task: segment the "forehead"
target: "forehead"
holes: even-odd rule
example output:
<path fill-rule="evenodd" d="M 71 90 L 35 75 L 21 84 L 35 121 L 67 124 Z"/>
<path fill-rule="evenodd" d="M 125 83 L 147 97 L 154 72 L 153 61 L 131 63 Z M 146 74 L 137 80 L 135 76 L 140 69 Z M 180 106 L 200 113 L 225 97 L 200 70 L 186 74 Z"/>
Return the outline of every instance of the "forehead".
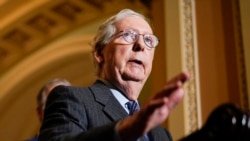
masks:
<path fill-rule="evenodd" d="M 140 32 L 141 33 L 152 33 L 152 30 L 149 24 L 146 20 L 141 17 L 137 16 L 129 16 L 125 17 L 119 20 L 116 24 L 117 25 L 115 25 L 118 31 L 120 30 L 129 29 L 134 29 Z"/>

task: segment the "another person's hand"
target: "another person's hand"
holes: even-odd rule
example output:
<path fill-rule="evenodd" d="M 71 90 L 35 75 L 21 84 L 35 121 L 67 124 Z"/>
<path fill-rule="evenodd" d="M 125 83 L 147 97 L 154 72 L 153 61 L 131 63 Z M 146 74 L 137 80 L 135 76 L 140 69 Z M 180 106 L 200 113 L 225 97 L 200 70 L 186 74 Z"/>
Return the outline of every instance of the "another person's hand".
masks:
<path fill-rule="evenodd" d="M 128 140 L 134 140 L 139 137 L 144 135 L 157 126 L 158 126 L 164 122 L 169 115 L 171 111 L 182 99 L 184 95 L 184 91 L 183 86 L 185 82 L 189 79 L 189 73 L 187 72 L 182 72 L 169 81 L 165 84 L 161 91 L 160 91 L 154 95 L 143 105 L 139 111 L 132 116 L 120 122 L 118 126 L 117 127 L 118 133 L 120 134 L 121 138 L 127 141 Z"/>

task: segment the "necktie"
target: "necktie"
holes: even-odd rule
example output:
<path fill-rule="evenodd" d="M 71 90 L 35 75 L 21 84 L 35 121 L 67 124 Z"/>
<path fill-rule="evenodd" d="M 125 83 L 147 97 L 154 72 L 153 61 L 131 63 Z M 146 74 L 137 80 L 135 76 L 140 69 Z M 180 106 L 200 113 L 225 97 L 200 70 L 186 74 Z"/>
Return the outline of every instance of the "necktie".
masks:
<path fill-rule="evenodd" d="M 129 111 L 129 115 L 132 115 L 140 109 L 139 104 L 135 101 L 130 101 L 126 103 L 127 107 Z M 149 139 L 148 135 L 144 135 L 142 140 L 150 141 L 149 140 Z M 136 140 L 138 141 L 141 139 Z"/>
<path fill-rule="evenodd" d="M 137 102 L 135 101 L 130 101 L 126 103 L 127 107 L 129 111 L 129 115 L 133 115 L 136 111 L 138 111 L 140 107 L 139 106 Z"/>

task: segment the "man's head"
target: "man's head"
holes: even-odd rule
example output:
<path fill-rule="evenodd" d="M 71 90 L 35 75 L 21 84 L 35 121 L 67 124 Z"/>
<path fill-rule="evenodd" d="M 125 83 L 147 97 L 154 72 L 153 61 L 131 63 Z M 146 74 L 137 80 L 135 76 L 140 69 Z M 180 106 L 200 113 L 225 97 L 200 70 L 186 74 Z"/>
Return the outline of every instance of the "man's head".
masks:
<path fill-rule="evenodd" d="M 99 29 L 93 43 L 93 50 L 94 60 L 96 61 L 98 69 L 98 76 L 102 78 L 110 81 L 119 88 L 124 87 L 128 81 L 138 82 L 137 83 L 143 86 L 151 71 L 154 54 L 154 50 L 158 43 L 157 37 L 153 35 L 153 32 L 147 20 L 144 16 L 129 9 L 126 9 L 121 11 L 116 15 L 112 17 L 102 24 Z"/>
<path fill-rule="evenodd" d="M 71 86 L 70 82 L 64 79 L 54 79 L 50 81 L 43 86 L 40 90 L 37 96 L 37 113 L 40 121 L 44 120 L 43 119 L 44 114 L 44 110 L 47 98 L 49 94 L 52 90 L 54 88 L 59 85 Z"/>

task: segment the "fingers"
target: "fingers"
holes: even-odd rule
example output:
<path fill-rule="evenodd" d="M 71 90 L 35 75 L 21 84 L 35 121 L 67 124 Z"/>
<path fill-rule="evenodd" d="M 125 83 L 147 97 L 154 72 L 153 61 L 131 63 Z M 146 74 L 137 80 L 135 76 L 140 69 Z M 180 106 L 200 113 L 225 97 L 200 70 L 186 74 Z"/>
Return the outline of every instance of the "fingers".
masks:
<path fill-rule="evenodd" d="M 184 71 L 180 73 L 174 77 L 170 80 L 169 80 L 167 84 L 175 83 L 179 81 L 183 84 L 184 83 L 188 80 L 189 80 L 190 76 L 190 74 L 186 71 Z"/>
<path fill-rule="evenodd" d="M 189 80 L 190 77 L 188 72 L 186 71 L 184 71 L 174 77 L 166 83 L 166 84 L 161 91 L 157 92 L 159 93 L 155 95 L 155 98 L 166 97 L 164 96 L 169 96 L 176 90 L 180 88 L 182 88 L 183 84 L 188 80 Z"/>
<path fill-rule="evenodd" d="M 156 95 L 155 94 L 151 100 L 165 99 L 166 97 L 167 101 L 165 104 L 165 106 L 167 106 L 169 111 L 171 111 L 182 99 L 184 95 L 184 91 L 183 87 L 182 87 L 187 80 L 189 80 L 190 77 L 188 72 L 186 71 L 184 71 L 174 77 L 169 81 L 166 84 L 161 91 L 159 91 Z M 155 105 L 160 107 L 162 106 L 160 105 Z"/>
<path fill-rule="evenodd" d="M 180 102 L 183 98 L 184 94 L 184 90 L 181 88 L 178 89 L 171 94 L 168 98 L 168 102 L 167 105 L 169 108 L 169 110 L 172 110 L 179 102 L 180 104 Z"/>
<path fill-rule="evenodd" d="M 161 108 L 165 107 L 168 113 L 181 101 L 184 95 L 183 85 L 189 78 L 190 77 L 188 72 L 186 71 L 184 71 L 174 77 L 169 81 L 167 83 L 163 88 L 163 89 L 153 96 L 153 98 L 149 99 L 148 104 L 152 106 L 148 106 L 147 109 L 148 114 L 155 113 L 153 112 L 159 108 Z"/>

